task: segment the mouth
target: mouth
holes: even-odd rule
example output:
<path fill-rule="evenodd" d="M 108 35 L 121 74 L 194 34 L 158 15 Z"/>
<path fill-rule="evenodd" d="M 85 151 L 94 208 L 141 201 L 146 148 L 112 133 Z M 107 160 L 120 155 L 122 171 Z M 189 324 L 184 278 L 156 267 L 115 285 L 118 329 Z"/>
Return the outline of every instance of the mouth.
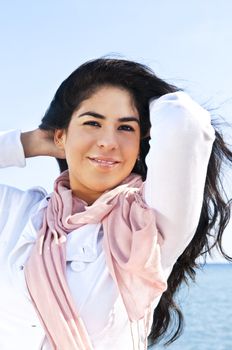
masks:
<path fill-rule="evenodd" d="M 97 167 L 99 167 L 103 169 L 108 169 L 117 167 L 120 163 L 121 162 L 111 159 L 96 158 L 88 157 L 88 159 L 91 163 L 93 165 Z"/>

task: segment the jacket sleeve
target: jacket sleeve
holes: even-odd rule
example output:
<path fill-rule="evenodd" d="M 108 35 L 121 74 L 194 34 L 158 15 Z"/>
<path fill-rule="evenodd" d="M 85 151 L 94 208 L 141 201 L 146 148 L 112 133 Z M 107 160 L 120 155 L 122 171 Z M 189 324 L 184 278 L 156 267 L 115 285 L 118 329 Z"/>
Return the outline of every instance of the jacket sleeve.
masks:
<path fill-rule="evenodd" d="M 14 223 L 18 227 L 25 224 L 25 219 L 33 209 L 33 206 L 45 197 L 47 193 L 42 187 L 33 187 L 25 191 L 21 190 L 17 188 L 2 184 L 0 184 L 0 239 L 5 230 L 7 239 L 8 239 L 7 225 L 13 225 Z M 24 152 L 20 137 L 22 131 L 18 130 L 10 130 L 5 132 L 0 132 L 0 168 L 9 167 L 11 166 L 24 167 L 26 163 Z"/>
<path fill-rule="evenodd" d="M 150 149 L 146 158 L 146 162 L 148 169 L 147 177 L 144 188 L 144 194 L 146 203 L 155 209 L 157 226 L 164 240 L 161 246 L 162 265 L 168 276 L 171 271 L 173 265 L 177 259 L 182 253 L 193 237 L 198 225 L 202 206 L 204 189 L 208 164 L 215 138 L 215 131 L 211 124 L 210 114 L 193 100 L 185 92 L 178 92 L 165 95 L 158 99 L 151 101 L 150 108 L 151 132 Z"/>
<path fill-rule="evenodd" d="M 27 164 L 26 163 L 23 147 L 20 139 L 21 131 L 19 130 L 8 130 L 10 131 L 0 132 L 0 150 L 1 148 L 0 156 L 0 168 L 8 167 L 12 166 L 23 167 Z"/>

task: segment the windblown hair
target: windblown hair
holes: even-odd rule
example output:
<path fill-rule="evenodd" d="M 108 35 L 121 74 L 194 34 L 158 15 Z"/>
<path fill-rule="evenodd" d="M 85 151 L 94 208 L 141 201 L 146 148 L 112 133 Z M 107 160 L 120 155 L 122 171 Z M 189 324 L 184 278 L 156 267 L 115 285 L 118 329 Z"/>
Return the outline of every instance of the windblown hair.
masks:
<path fill-rule="evenodd" d="M 232 165 L 232 153 L 228 146 L 225 142 L 221 131 L 217 129 L 216 124 L 212 119 L 212 125 L 215 130 L 215 139 L 208 165 L 202 209 L 197 229 L 192 240 L 176 262 L 168 279 L 168 288 L 163 294 L 154 312 L 152 328 L 148 339 L 150 344 L 155 344 L 168 333 L 169 337 L 165 344 L 170 344 L 179 337 L 183 328 L 183 315 L 175 300 L 175 296 L 183 282 L 188 283 L 189 278 L 195 281 L 196 269 L 200 267 L 199 257 L 203 256 L 205 262 L 206 253 L 211 253 L 212 248 L 216 247 L 221 254 L 228 260 L 232 261 L 232 258 L 227 255 L 222 246 L 222 235 L 229 222 L 231 210 L 230 206 L 231 202 L 227 197 L 222 184 L 222 172 L 224 164 Z M 102 58 L 86 62 L 74 71 L 59 87 L 39 127 L 44 130 L 67 129 L 73 113 L 78 108 L 82 102 L 88 98 L 102 86 L 113 86 L 125 89 L 130 92 L 140 117 L 141 127 L 140 156 L 140 162 L 136 162 L 132 171 L 141 175 L 142 179 L 146 179 L 147 168 L 145 162 L 145 158 L 149 150 L 149 137 L 146 136 L 151 126 L 149 116 L 149 100 L 158 98 L 165 94 L 181 90 L 157 77 L 149 67 L 139 63 L 121 59 Z M 61 172 L 68 168 L 66 160 L 57 159 Z"/>

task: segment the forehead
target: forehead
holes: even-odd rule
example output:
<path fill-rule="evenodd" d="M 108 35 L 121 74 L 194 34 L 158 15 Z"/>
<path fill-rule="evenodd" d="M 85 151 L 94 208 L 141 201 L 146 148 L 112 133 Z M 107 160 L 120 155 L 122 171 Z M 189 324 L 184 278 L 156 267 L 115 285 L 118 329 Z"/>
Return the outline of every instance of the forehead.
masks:
<path fill-rule="evenodd" d="M 83 101 L 78 109 L 79 112 L 84 112 L 86 108 L 96 108 L 98 112 L 103 112 L 107 113 L 107 112 L 119 114 L 124 114 L 129 112 L 134 114 L 138 116 L 138 112 L 135 106 L 133 97 L 129 91 L 125 89 L 117 87 L 111 86 L 104 86 L 98 88 L 89 98 Z"/>

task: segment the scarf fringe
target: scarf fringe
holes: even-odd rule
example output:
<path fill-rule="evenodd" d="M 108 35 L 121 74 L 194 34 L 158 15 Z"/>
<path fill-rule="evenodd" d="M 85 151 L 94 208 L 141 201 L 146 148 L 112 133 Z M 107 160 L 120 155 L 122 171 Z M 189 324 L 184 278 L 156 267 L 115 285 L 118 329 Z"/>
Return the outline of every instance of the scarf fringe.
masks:
<path fill-rule="evenodd" d="M 147 350 L 148 342 L 149 325 L 151 314 L 151 306 L 147 311 L 143 319 L 135 321 L 130 321 L 130 325 L 131 337 L 133 346 L 133 350 Z M 141 325 L 143 329 L 143 339 L 141 339 Z"/>

